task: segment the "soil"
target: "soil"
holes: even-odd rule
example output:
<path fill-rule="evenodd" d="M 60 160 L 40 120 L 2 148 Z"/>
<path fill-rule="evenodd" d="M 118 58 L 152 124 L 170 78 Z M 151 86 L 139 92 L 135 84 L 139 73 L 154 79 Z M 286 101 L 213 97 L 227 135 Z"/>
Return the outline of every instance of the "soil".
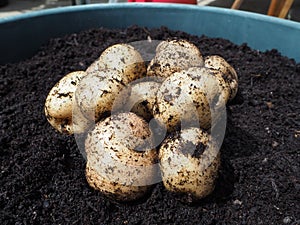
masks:
<path fill-rule="evenodd" d="M 275 50 L 263 52 L 251 49 L 246 44 L 236 45 L 227 40 L 215 38 L 193 36 L 179 31 L 172 31 L 164 27 L 153 29 L 142 28 L 136 26 L 121 30 L 93 29 L 51 40 L 31 58 L 15 64 L 0 65 L 1 78 L 0 83 L 0 155 L 1 159 L 0 188 L 0 224 L 160 224 L 300 224 L 300 116 L 300 64 L 296 64 L 294 60 L 282 56 Z M 90 187 L 85 178 L 85 161 L 78 149 L 74 137 L 60 134 L 53 129 L 46 120 L 43 109 L 47 94 L 56 82 L 67 73 L 76 70 L 85 70 L 99 55 L 105 48 L 116 43 L 147 39 L 149 35 L 152 39 L 181 38 L 186 39 L 196 44 L 205 56 L 215 54 L 222 56 L 236 69 L 239 77 L 239 91 L 235 100 L 228 105 L 228 118 L 225 138 L 221 149 L 222 165 L 215 191 L 209 196 L 196 204 L 190 205 L 184 203 L 177 197 L 166 191 L 161 183 L 155 186 L 149 196 L 141 201 L 128 204 L 111 201 Z"/>

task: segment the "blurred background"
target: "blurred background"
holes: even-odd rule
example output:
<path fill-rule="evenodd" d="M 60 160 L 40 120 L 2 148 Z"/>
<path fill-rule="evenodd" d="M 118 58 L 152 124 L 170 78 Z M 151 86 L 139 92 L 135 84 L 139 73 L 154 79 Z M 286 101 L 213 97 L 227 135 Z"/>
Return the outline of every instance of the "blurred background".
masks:
<path fill-rule="evenodd" d="M 127 0 L 0 0 L 0 18 L 11 16 L 32 11 L 50 8 L 60 7 L 73 5 L 88 4 L 106 3 L 119 2 L 124 2 Z M 238 10 L 242 10 L 264 14 L 268 14 L 268 10 L 270 10 L 271 0 L 245 0 L 241 1 L 229 0 L 195 0 L 199 6 L 205 5 L 212 6 L 222 7 L 227 8 L 231 8 L 235 2 L 238 6 Z M 300 0 L 294 0 L 284 18 L 300 22 Z M 273 0 L 275 3 L 280 1 L 284 2 L 289 0 Z"/>

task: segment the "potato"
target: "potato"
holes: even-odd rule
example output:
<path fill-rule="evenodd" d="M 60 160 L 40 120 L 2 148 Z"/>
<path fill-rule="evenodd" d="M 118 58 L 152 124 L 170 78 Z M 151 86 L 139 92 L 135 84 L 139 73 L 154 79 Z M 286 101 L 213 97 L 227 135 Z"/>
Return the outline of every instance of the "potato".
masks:
<path fill-rule="evenodd" d="M 92 73 L 108 69 L 115 70 L 119 71 L 123 75 L 125 79 L 122 79 L 123 84 L 127 84 L 132 81 L 139 78 L 145 76 L 146 72 L 146 68 L 145 63 L 142 57 L 138 51 L 134 49 L 135 48 L 128 44 L 116 44 L 111 46 L 104 50 L 98 59 L 87 68 L 86 73 Z"/>
<path fill-rule="evenodd" d="M 192 127 L 180 131 L 173 136 L 166 138 L 159 150 L 159 156 L 160 166 L 163 183 L 167 190 L 184 196 L 183 199 L 189 202 L 196 201 L 209 195 L 214 189 L 220 163 L 220 158 L 219 149 L 216 148 L 209 134 L 198 128 Z"/>
<path fill-rule="evenodd" d="M 65 76 L 59 81 L 56 84 L 50 91 L 46 99 L 44 109 L 46 117 L 49 123 L 57 130 L 62 133 L 71 134 L 74 132 L 73 127 L 73 122 L 72 118 L 74 101 L 73 97 L 78 85 L 80 81 L 86 74 L 84 71 L 77 71 L 69 73 Z M 87 125 L 85 122 L 81 123 L 83 131 L 87 126 Z M 78 121 L 82 121 L 82 117 L 78 117 Z M 77 132 L 81 132 L 81 130 L 76 130 Z"/>
<path fill-rule="evenodd" d="M 153 108 L 156 101 L 156 94 L 161 84 L 160 82 L 152 81 L 143 81 L 141 82 L 132 84 L 131 86 L 131 90 L 129 98 L 127 100 L 127 104 L 125 104 L 131 107 L 130 111 L 134 113 L 148 121 L 152 118 L 153 118 Z"/>
<path fill-rule="evenodd" d="M 235 96 L 237 92 L 238 88 L 238 78 L 237 74 L 235 70 L 225 59 L 220 56 L 216 55 L 211 55 L 213 56 L 209 56 L 205 57 L 204 66 L 207 68 L 211 69 L 212 73 L 214 73 L 217 77 L 222 78 L 224 79 L 220 82 L 222 82 L 224 87 L 224 91 L 226 94 L 227 98 L 226 102 L 232 100 Z"/>
<path fill-rule="evenodd" d="M 147 76 L 156 76 L 166 78 L 172 74 L 179 71 L 187 69 L 191 67 L 200 67 L 204 64 L 202 55 L 199 49 L 193 44 L 185 40 L 166 40 L 168 41 L 163 41 L 157 46 L 156 51 L 156 55 L 151 61 L 147 69 Z"/>
<path fill-rule="evenodd" d="M 96 189 L 108 196 L 121 201 L 131 201 L 143 197 L 150 189 L 152 184 L 154 184 L 159 176 L 157 161 L 157 151 L 151 147 L 152 134 L 146 122 L 140 117 L 132 113 L 120 113 L 111 116 L 102 121 L 98 122 L 93 130 L 89 134 L 85 142 L 85 147 L 87 156 L 86 177 L 89 184 Z"/>
<path fill-rule="evenodd" d="M 124 78 L 121 72 L 111 69 L 106 69 L 98 72 L 92 72 L 82 79 L 75 93 L 75 98 L 77 105 L 83 115 L 89 120 L 96 121 L 96 122 L 108 116 L 111 112 L 113 105 L 122 105 L 122 103 L 118 103 L 115 101 L 117 96 L 123 89 L 125 87 L 124 82 Z"/>
<path fill-rule="evenodd" d="M 169 77 L 164 80 L 157 93 L 157 100 L 153 110 L 154 118 L 163 126 L 165 125 L 168 131 L 171 132 L 177 129 L 180 125 L 181 128 L 191 126 L 201 127 L 205 129 L 210 128 L 212 120 L 212 112 L 217 104 L 215 101 L 219 101 L 219 97 L 222 93 L 219 89 L 218 83 L 214 77 L 209 72 L 206 68 L 193 67 L 189 69 L 174 73 Z"/>

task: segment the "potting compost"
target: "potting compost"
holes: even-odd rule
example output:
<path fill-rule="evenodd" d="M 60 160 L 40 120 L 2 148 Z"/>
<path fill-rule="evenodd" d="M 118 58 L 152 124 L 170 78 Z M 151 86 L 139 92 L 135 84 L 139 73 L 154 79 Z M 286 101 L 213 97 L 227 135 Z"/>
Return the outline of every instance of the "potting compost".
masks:
<path fill-rule="evenodd" d="M 0 185 L 0 224 L 86 224 L 253 224 L 300 224 L 300 73 L 300 64 L 274 50 L 263 52 L 251 49 L 247 44 L 236 45 L 225 39 L 194 36 L 180 31 L 174 31 L 164 27 L 151 29 L 135 26 L 125 29 L 117 29 L 113 30 L 101 28 L 88 30 L 49 40 L 33 57 L 18 63 L 0 65 L 0 132 L 0 152 L 1 162 Z M 221 150 L 222 163 L 214 192 L 197 203 L 187 204 L 181 201 L 180 197 L 167 192 L 161 183 L 156 184 L 150 194 L 138 202 L 122 203 L 111 200 L 89 186 L 85 177 L 85 160 L 81 154 L 73 136 L 60 134 L 49 125 L 44 114 L 44 106 L 47 95 L 56 82 L 69 72 L 86 69 L 93 61 L 97 59 L 103 50 L 116 43 L 126 43 L 141 40 L 149 40 L 178 39 L 185 39 L 196 45 L 204 55 L 220 55 L 234 67 L 239 77 L 239 90 L 237 96 L 227 105 L 227 122 L 226 133 Z"/>

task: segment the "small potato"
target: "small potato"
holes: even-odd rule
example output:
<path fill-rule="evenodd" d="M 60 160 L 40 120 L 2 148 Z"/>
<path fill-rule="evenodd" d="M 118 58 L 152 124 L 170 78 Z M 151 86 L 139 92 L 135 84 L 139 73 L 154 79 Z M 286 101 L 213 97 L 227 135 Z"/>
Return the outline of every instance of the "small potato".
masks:
<path fill-rule="evenodd" d="M 152 133 L 147 124 L 142 118 L 132 113 L 119 113 L 105 119 L 97 123 L 95 127 L 89 134 L 85 142 L 85 146 L 87 158 L 86 177 L 89 185 L 108 196 L 121 201 L 131 201 L 142 197 L 150 190 L 151 185 L 155 183 L 159 176 L 159 167 L 157 163 L 157 151 L 152 147 Z"/>
<path fill-rule="evenodd" d="M 165 139 L 159 150 L 159 154 L 160 166 L 163 183 L 167 190 L 174 192 L 183 196 L 183 200 L 190 202 L 196 201 L 207 196 L 214 190 L 215 182 L 220 164 L 220 155 L 218 150 L 212 141 L 210 135 L 198 128 L 191 127 L 183 130 Z"/>
<path fill-rule="evenodd" d="M 224 83 L 224 91 L 226 92 L 227 100 L 226 102 L 232 100 L 235 96 L 237 92 L 238 88 L 238 77 L 236 72 L 234 68 L 223 58 L 217 55 L 211 55 L 213 56 L 209 56 L 205 57 L 204 66 L 207 68 L 211 69 L 212 72 L 217 76 L 221 78 L 225 81 L 221 82 Z"/>
<path fill-rule="evenodd" d="M 98 59 L 87 68 L 86 73 L 92 73 L 103 70 L 110 69 L 119 71 L 127 79 L 122 79 L 123 84 L 127 84 L 134 80 L 145 76 L 146 72 L 146 67 L 143 59 L 139 52 L 133 48 L 130 44 L 116 44 L 105 49 Z"/>
<path fill-rule="evenodd" d="M 89 120 L 96 121 L 96 122 L 110 114 L 113 106 L 123 105 L 120 103 L 116 103 L 116 98 L 125 86 L 121 80 L 128 82 L 124 78 L 121 72 L 111 69 L 106 69 L 98 72 L 92 72 L 87 75 L 84 79 L 82 79 L 75 93 L 75 99 L 78 107 L 81 111 L 84 116 Z"/>
<path fill-rule="evenodd" d="M 166 79 L 164 81 L 157 92 L 156 103 L 153 110 L 154 117 L 160 124 L 165 125 L 167 130 L 170 132 L 175 131 L 179 126 L 184 127 L 194 126 L 198 127 L 199 126 L 205 129 L 210 129 L 212 118 L 211 114 L 216 104 L 214 102 L 220 94 L 219 86 L 216 80 L 209 72 L 206 68 L 193 67 L 189 69 L 174 73 Z"/>
<path fill-rule="evenodd" d="M 153 119 L 153 108 L 156 101 L 156 95 L 161 83 L 154 81 L 146 81 L 142 82 L 136 83 L 131 86 L 131 91 L 129 99 L 127 100 L 127 104 L 128 106 L 132 106 L 131 108 L 131 112 L 132 112 L 143 118 L 147 121 L 149 121 L 152 117 Z"/>
<path fill-rule="evenodd" d="M 163 41 L 157 46 L 156 51 L 156 55 L 151 61 L 147 69 L 147 76 L 156 76 L 166 78 L 175 72 L 179 72 L 179 71 L 187 69 L 191 67 L 200 67 L 204 64 L 202 55 L 199 49 L 193 44 L 185 40 L 169 40 L 167 41 Z"/>
<path fill-rule="evenodd" d="M 73 96 L 81 79 L 87 74 L 83 71 L 76 71 L 68 74 L 61 79 L 50 91 L 46 99 L 44 110 L 48 121 L 55 129 L 62 133 L 71 134 L 74 132 L 73 128 L 72 119 L 73 107 L 74 101 Z M 83 124 L 83 128 L 84 130 L 87 124 Z"/>

